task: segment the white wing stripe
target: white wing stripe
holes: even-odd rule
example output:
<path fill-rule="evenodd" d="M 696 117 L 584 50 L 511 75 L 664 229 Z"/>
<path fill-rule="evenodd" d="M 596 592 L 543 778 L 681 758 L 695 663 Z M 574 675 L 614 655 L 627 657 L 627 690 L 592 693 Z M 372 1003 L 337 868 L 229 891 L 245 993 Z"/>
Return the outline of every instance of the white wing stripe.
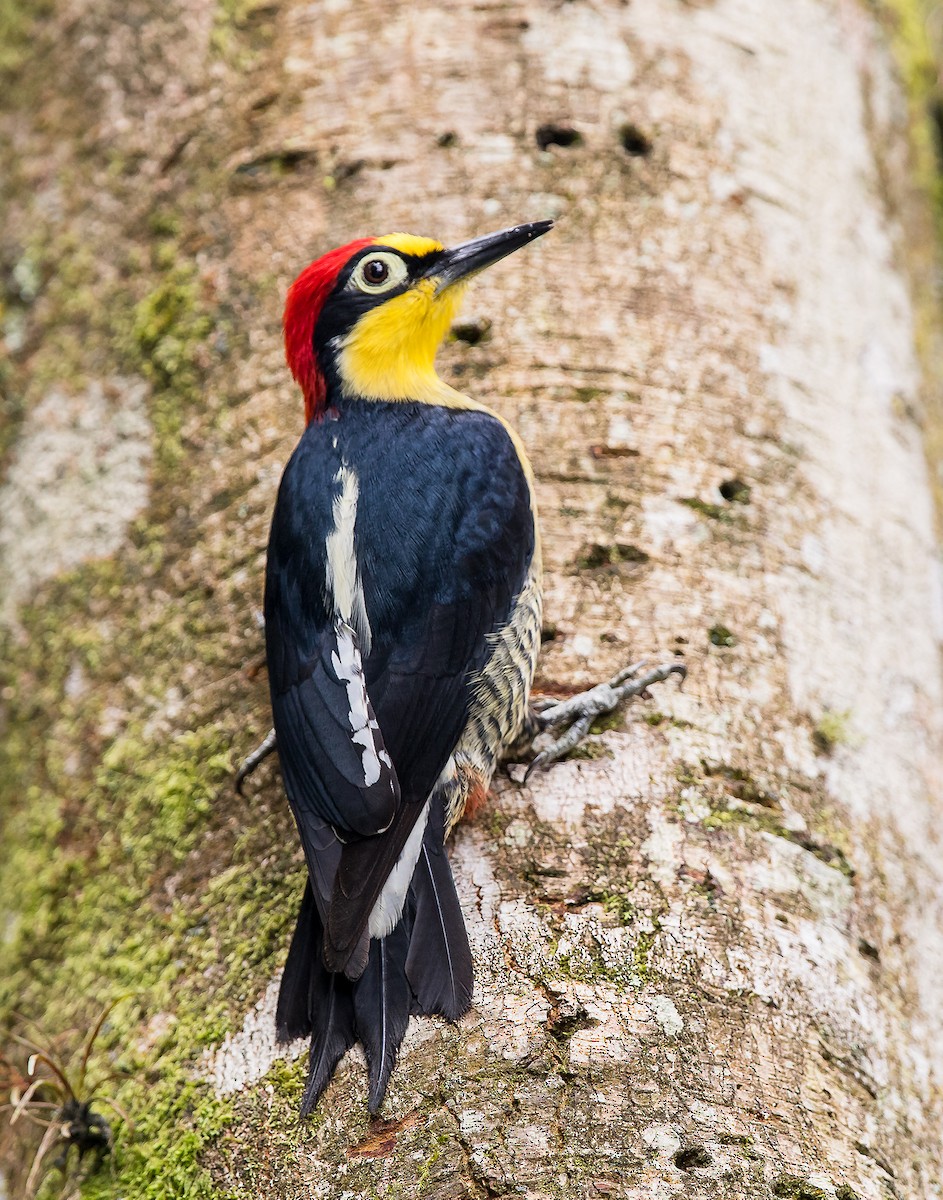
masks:
<path fill-rule="evenodd" d="M 361 747 L 364 782 L 365 786 L 371 786 L 379 780 L 384 762 L 389 770 L 392 765 L 387 752 L 383 749 L 378 724 L 370 715 L 361 657 L 353 630 L 340 620 L 335 627 L 337 649 L 331 654 L 331 665 L 338 680 L 345 684 L 348 704 L 348 721 L 351 731 L 351 740 Z"/>
<path fill-rule="evenodd" d="M 340 494 L 334 499 L 333 510 L 334 527 L 326 540 L 326 582 L 328 603 L 333 606 L 335 615 L 355 630 L 364 653 L 369 654 L 372 636 L 365 606 L 363 587 L 356 554 L 355 529 L 359 492 L 359 483 L 356 473 L 343 460 L 333 479 L 341 485 Z"/>

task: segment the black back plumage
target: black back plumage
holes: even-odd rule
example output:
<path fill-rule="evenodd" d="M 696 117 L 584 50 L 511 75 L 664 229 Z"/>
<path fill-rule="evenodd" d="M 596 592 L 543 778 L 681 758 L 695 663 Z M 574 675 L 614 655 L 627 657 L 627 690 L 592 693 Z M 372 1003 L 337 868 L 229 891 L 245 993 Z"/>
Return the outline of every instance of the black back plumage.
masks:
<path fill-rule="evenodd" d="M 431 810 L 401 919 L 387 938 L 367 940 L 369 915 L 465 727 L 473 704 L 472 683 L 491 652 L 490 636 L 505 625 L 526 578 L 535 544 L 529 488 L 519 456 L 505 428 L 489 413 L 421 404 L 345 401 L 307 429 L 284 473 L 274 516 L 268 556 L 265 615 L 272 706 L 286 791 L 300 831 L 310 874 L 278 1001 L 279 1037 L 312 1035 L 306 1110 L 313 1106 L 344 1052 L 356 1039 L 364 1044 L 371 1080 L 370 1111 L 378 1109 L 411 1010 L 457 1019 L 471 1005 L 471 954 L 444 847 L 444 815 Z M 350 736 L 348 678 L 338 670 L 338 623 L 328 586 L 327 540 L 333 529 L 343 470 L 357 471 L 356 556 L 370 638 L 352 636 L 358 645 L 378 758 L 388 754 L 392 769 L 367 783 L 362 745 Z"/>

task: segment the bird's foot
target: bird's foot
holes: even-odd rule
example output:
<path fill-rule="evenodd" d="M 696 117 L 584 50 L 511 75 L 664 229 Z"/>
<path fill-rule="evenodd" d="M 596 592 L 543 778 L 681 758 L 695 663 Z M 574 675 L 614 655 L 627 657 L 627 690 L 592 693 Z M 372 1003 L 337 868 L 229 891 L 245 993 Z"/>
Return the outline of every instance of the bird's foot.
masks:
<path fill-rule="evenodd" d="M 587 735 L 594 720 L 599 716 L 613 712 L 621 702 L 645 694 L 651 685 L 665 680 L 673 674 L 685 679 L 687 668 L 683 662 L 676 661 L 658 666 L 638 675 L 648 664 L 643 660 L 623 669 L 608 681 L 563 701 L 548 699 L 535 701 L 530 714 L 530 728 L 535 736 L 545 731 L 565 727 L 565 731 L 548 747 L 536 755 L 530 764 L 524 777 L 525 784 L 533 772 L 544 768 L 563 757 L 577 746 Z"/>
<path fill-rule="evenodd" d="M 243 786 L 246 779 L 254 772 L 264 759 L 277 749 L 276 732 L 272 728 L 262 742 L 244 761 L 237 771 L 234 782 L 235 790 L 240 797 L 243 793 Z"/>

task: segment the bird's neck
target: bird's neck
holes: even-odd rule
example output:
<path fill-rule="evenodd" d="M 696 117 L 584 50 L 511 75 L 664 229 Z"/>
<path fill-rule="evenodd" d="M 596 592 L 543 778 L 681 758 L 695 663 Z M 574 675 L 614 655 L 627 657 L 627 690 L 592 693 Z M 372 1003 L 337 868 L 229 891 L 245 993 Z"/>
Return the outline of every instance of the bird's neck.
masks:
<path fill-rule="evenodd" d="M 341 375 L 337 385 L 337 393 L 342 400 L 356 398 L 368 401 L 383 402 L 423 403 L 454 408 L 477 408 L 482 407 L 442 380 L 432 364 L 424 364 L 412 359 L 398 364 L 395 371 L 376 372 L 370 371 Z"/>

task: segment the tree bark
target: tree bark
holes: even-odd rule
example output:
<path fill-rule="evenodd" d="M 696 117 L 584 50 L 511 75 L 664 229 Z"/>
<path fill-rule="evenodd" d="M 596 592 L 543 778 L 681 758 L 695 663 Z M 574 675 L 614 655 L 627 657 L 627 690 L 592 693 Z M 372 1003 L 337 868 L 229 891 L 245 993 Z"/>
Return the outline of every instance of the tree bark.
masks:
<path fill-rule="evenodd" d="M 905 102 L 876 17 L 850 0 L 576 0 L 564 4 L 388 2 L 179 7 L 72 3 L 34 32 L 44 59 L 24 47 L 1 132 L 12 169 L 5 188 L 6 477 L 0 564 L 6 617 L 2 1006 L 24 1011 L 52 1036 L 124 989 L 138 998 L 106 1027 L 101 1054 L 151 1080 L 165 1127 L 148 1122 L 148 1093 L 123 1083 L 116 1092 L 142 1128 L 119 1133 L 113 1168 L 90 1181 L 88 1194 L 210 1196 L 819 1197 L 868 1200 L 943 1196 L 943 882 L 939 831 L 943 722 L 941 574 L 922 433 L 922 385 L 907 245 L 928 235 L 909 181 Z M 238 802 L 225 772 L 269 727 L 257 625 L 267 525 L 280 471 L 302 427 L 301 403 L 281 362 L 279 307 L 293 273 L 323 250 L 356 236 L 402 229 L 451 241 L 552 215 L 555 232 L 477 281 L 466 310 L 493 325 L 476 345 L 457 339 L 442 352 L 442 375 L 513 421 L 534 459 L 544 540 L 547 630 L 537 689 L 566 694 L 638 658 L 685 657 L 688 682 L 661 686 L 576 758 L 522 785 L 517 767 L 451 849 L 477 965 L 475 1008 L 459 1027 L 413 1021 L 379 1123 L 367 1125 L 363 1061 L 350 1054 L 312 1122 L 296 1125 L 304 1046 L 281 1061 L 273 1044 L 274 992 L 303 871 L 275 769 Z M 21 1142 L 7 1144 L 11 1181 L 22 1180 Z"/>

